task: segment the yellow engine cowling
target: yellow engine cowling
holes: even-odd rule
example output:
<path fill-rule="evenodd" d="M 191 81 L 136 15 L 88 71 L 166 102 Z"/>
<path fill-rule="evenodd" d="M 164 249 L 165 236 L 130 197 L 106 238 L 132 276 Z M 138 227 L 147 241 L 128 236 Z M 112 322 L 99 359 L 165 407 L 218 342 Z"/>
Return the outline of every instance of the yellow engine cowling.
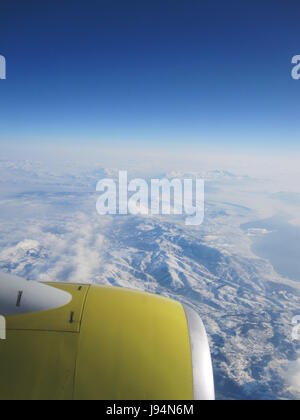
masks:
<path fill-rule="evenodd" d="M 9 314 L 6 318 L 6 340 L 0 340 L 0 399 L 52 399 L 70 399 L 83 400 L 92 399 L 115 400 L 175 400 L 214 399 L 214 391 L 212 369 L 209 349 L 205 331 L 200 319 L 195 313 L 178 302 L 141 292 L 123 289 L 90 285 L 59 284 L 54 282 L 49 289 L 56 289 L 70 295 L 70 302 L 57 308 L 35 312 Z M 21 308 L 23 302 L 18 302 Z"/>

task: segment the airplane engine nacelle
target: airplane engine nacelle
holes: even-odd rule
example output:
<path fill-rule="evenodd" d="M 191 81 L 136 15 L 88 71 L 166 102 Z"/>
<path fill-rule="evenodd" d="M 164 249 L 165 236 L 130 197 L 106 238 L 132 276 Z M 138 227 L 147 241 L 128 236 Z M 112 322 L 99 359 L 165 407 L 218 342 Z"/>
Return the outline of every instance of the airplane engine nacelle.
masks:
<path fill-rule="evenodd" d="M 213 374 L 209 347 L 205 329 L 198 315 L 192 310 L 175 301 L 141 292 L 124 289 L 87 285 L 54 283 L 50 285 L 28 282 L 12 276 L 0 275 L 0 314 L 6 317 L 6 340 L 0 340 L 0 399 L 47 399 L 65 399 L 86 400 L 90 399 L 113 400 L 214 400 Z"/>

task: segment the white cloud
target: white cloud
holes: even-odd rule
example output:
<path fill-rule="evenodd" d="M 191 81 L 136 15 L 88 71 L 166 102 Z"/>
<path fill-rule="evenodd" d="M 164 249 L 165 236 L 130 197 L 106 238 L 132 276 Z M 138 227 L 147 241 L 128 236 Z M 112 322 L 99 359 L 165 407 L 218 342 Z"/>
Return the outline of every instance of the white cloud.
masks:
<path fill-rule="evenodd" d="M 299 399 L 300 399 L 300 359 L 297 360 L 289 363 L 287 367 L 287 371 L 285 374 L 286 379 L 288 388 L 289 391 Z"/>

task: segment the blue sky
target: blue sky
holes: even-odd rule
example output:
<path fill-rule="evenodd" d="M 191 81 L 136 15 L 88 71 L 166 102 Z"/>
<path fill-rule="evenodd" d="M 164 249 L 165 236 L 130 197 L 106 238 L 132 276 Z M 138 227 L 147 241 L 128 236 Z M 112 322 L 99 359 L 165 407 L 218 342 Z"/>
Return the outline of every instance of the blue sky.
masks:
<path fill-rule="evenodd" d="M 2 147 L 8 144 L 25 146 L 31 142 L 42 144 L 111 144 L 115 142 L 125 145 L 134 142 L 140 146 L 170 144 L 216 145 L 239 147 L 293 148 L 299 144 L 300 122 L 300 83 L 291 79 L 291 58 L 300 52 L 300 9 L 298 0 L 233 1 L 215 0 L 139 0 L 35 1 L 2 0 L 0 7 L 0 51 L 7 59 L 7 81 L 0 81 L 0 140 Z"/>

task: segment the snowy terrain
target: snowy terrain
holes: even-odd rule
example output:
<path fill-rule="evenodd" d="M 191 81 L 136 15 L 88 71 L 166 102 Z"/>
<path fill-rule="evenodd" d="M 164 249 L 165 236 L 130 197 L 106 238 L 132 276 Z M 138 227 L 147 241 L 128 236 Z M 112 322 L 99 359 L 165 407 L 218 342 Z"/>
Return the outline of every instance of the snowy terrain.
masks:
<path fill-rule="evenodd" d="M 59 172 L 46 169 L 42 163 L 4 161 L 0 162 L 0 270 L 23 276 L 31 280 L 52 281 L 94 282 L 141 289 L 173 297 L 192 305 L 203 318 L 211 340 L 217 393 L 217 398 L 297 398 L 300 390 L 299 342 L 292 341 L 292 318 L 300 313 L 300 281 L 284 277 L 275 272 L 270 262 L 254 254 L 251 247 L 252 236 L 268 235 L 268 229 L 251 229 L 247 232 L 240 227 L 245 224 L 278 213 L 290 211 L 290 217 L 296 217 L 299 204 L 294 198 L 287 203 L 287 195 L 269 180 L 257 179 L 246 174 L 239 175 L 219 170 L 192 174 L 206 178 L 206 213 L 204 226 L 186 227 L 182 217 L 100 216 L 96 213 L 96 183 L 100 178 L 115 175 L 115 171 L 96 167 L 87 170 L 65 167 Z M 173 172 L 165 175 L 183 177 L 190 174 Z"/>

